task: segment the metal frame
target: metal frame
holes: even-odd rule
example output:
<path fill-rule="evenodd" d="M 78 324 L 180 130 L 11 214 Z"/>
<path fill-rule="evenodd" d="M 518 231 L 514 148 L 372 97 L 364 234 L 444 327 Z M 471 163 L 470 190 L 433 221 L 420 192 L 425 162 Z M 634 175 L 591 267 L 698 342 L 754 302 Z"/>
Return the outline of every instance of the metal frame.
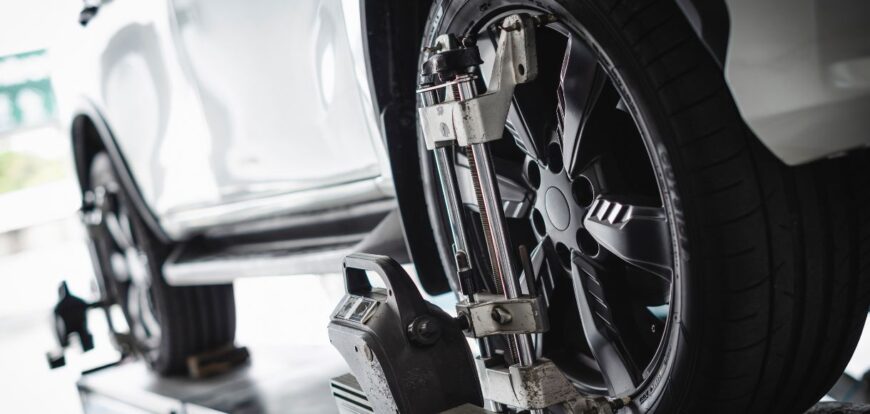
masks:
<path fill-rule="evenodd" d="M 480 95 L 476 92 L 474 71 L 480 63 L 476 47 L 464 38 L 461 42 L 451 35 L 442 35 L 436 41 L 433 54 L 424 64 L 424 75 L 419 93 L 424 104 L 418 111 L 420 124 L 428 149 L 435 151 L 437 169 L 448 213 L 458 271 L 470 270 L 470 265 L 462 260 L 467 250 L 455 176 L 447 157 L 446 148 L 455 144 L 467 147 L 470 154 L 469 161 L 494 276 L 497 295 L 485 295 L 470 291 L 462 291 L 468 297 L 457 306 L 457 311 L 466 326 L 466 335 L 478 338 L 506 334 L 510 359 L 486 356 L 476 359 L 484 397 L 497 412 L 506 405 L 541 414 L 546 407 L 563 404 L 568 412 L 607 412 L 620 404 L 606 399 L 593 400 L 582 397 L 555 364 L 547 360 L 537 360 L 529 334 L 544 332 L 549 328 L 543 306 L 536 297 L 530 275 L 526 277 L 531 296 L 521 296 L 520 280 L 515 267 L 493 163 L 487 143 L 501 138 L 516 85 L 534 80 L 537 75 L 537 61 L 535 40 L 535 25 L 551 20 L 549 16 L 534 17 L 524 14 L 507 16 L 501 23 L 489 92 Z M 525 257 L 524 270 L 531 271 L 530 258 Z M 443 102 L 438 102 L 437 91 L 444 89 Z"/>

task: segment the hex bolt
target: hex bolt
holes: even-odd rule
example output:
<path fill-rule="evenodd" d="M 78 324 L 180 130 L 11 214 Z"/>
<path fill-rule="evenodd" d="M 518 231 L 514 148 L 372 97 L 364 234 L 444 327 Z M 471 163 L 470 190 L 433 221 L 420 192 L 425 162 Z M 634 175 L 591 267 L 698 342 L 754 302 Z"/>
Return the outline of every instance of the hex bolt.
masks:
<path fill-rule="evenodd" d="M 512 319 L 512 315 L 505 309 L 497 306 L 498 307 L 494 307 L 491 313 L 491 316 L 494 321 L 500 324 L 506 324 L 510 323 Z"/>
<path fill-rule="evenodd" d="M 411 342 L 420 346 L 427 346 L 432 345 L 438 341 L 442 333 L 440 321 L 430 315 L 424 314 L 414 319 L 408 326 L 408 336 Z"/>
<path fill-rule="evenodd" d="M 454 320 L 459 328 L 464 331 L 468 330 L 471 326 L 470 318 L 468 314 L 462 313 L 460 313 Z"/>

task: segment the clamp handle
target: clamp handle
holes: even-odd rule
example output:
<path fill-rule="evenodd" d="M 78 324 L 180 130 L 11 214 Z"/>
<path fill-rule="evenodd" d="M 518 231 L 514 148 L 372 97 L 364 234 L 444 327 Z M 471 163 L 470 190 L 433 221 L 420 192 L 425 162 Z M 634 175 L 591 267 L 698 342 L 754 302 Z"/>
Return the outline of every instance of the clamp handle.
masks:
<path fill-rule="evenodd" d="M 346 290 L 349 294 L 367 297 L 372 297 L 373 288 L 369 280 L 368 271 L 377 274 L 383 282 L 387 289 L 387 295 L 386 304 L 391 307 L 404 326 L 408 326 L 417 316 L 430 313 L 428 307 L 408 273 L 392 257 L 363 253 L 354 253 L 345 257 L 343 267 Z"/>

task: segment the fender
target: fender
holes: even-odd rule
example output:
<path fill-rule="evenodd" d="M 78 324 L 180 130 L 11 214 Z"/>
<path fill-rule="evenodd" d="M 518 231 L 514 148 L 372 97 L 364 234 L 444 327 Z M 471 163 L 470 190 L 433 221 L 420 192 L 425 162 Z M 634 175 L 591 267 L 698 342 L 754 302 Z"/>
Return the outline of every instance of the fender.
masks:
<path fill-rule="evenodd" d="M 82 194 L 89 185 L 90 163 L 92 159 L 99 151 L 103 150 L 107 153 L 122 186 L 140 217 L 162 244 L 170 244 L 173 240 L 164 232 L 151 208 L 146 204 L 125 160 L 105 119 L 93 103 L 86 99 L 80 99 L 74 106 L 71 118 L 70 130 L 76 173 Z"/>
<path fill-rule="evenodd" d="M 730 20 L 728 10 L 724 0 L 675 0 L 697 35 L 720 68 L 724 68 L 730 32 Z"/>
<path fill-rule="evenodd" d="M 385 1 L 365 1 L 362 7 L 364 11 L 363 33 L 367 33 L 366 42 L 366 54 L 376 110 L 380 114 L 385 143 L 389 158 L 407 246 L 423 289 L 433 295 L 447 292 L 451 290 L 447 275 L 443 267 L 429 220 L 420 217 L 427 210 L 421 174 L 416 126 L 415 97 L 418 52 L 423 31 L 432 0 L 389 0 Z"/>

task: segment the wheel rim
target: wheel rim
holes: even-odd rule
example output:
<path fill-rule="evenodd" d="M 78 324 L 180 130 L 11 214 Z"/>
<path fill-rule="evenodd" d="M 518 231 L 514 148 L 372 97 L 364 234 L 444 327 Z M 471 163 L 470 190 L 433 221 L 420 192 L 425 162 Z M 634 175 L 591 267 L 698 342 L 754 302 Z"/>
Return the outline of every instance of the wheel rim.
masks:
<path fill-rule="evenodd" d="M 538 29 L 539 79 L 517 88 L 506 126 L 506 138 L 492 145 L 503 203 L 514 245 L 532 245 L 532 263 L 537 277 L 536 284 L 548 305 L 551 317 L 551 331 L 536 337 L 538 353 L 555 361 L 577 387 L 588 393 L 615 395 L 634 394 L 650 380 L 661 364 L 675 302 L 673 234 L 670 218 L 654 165 L 646 150 L 645 128 L 627 102 L 631 101 L 600 63 L 604 59 L 578 30 L 572 30 L 567 23 L 555 23 Z M 481 79 L 488 77 L 494 53 L 495 30 L 492 24 L 518 9 L 492 13 L 473 29 L 484 61 Z M 470 223 L 480 223 L 464 149 L 458 149 L 453 157 L 463 202 Z M 474 225 L 470 235 L 480 269 L 488 269 L 483 233 Z"/>
<path fill-rule="evenodd" d="M 149 265 L 148 255 L 142 248 L 132 222 L 131 213 L 121 199 L 116 186 L 107 185 L 98 187 L 94 191 L 97 207 L 101 213 L 107 248 L 106 252 L 110 266 L 109 273 L 118 288 L 118 294 L 123 296 L 119 304 L 124 307 L 130 332 L 140 348 L 147 353 L 157 348 L 160 342 L 161 330 L 156 312 L 152 288 L 152 276 Z"/>

